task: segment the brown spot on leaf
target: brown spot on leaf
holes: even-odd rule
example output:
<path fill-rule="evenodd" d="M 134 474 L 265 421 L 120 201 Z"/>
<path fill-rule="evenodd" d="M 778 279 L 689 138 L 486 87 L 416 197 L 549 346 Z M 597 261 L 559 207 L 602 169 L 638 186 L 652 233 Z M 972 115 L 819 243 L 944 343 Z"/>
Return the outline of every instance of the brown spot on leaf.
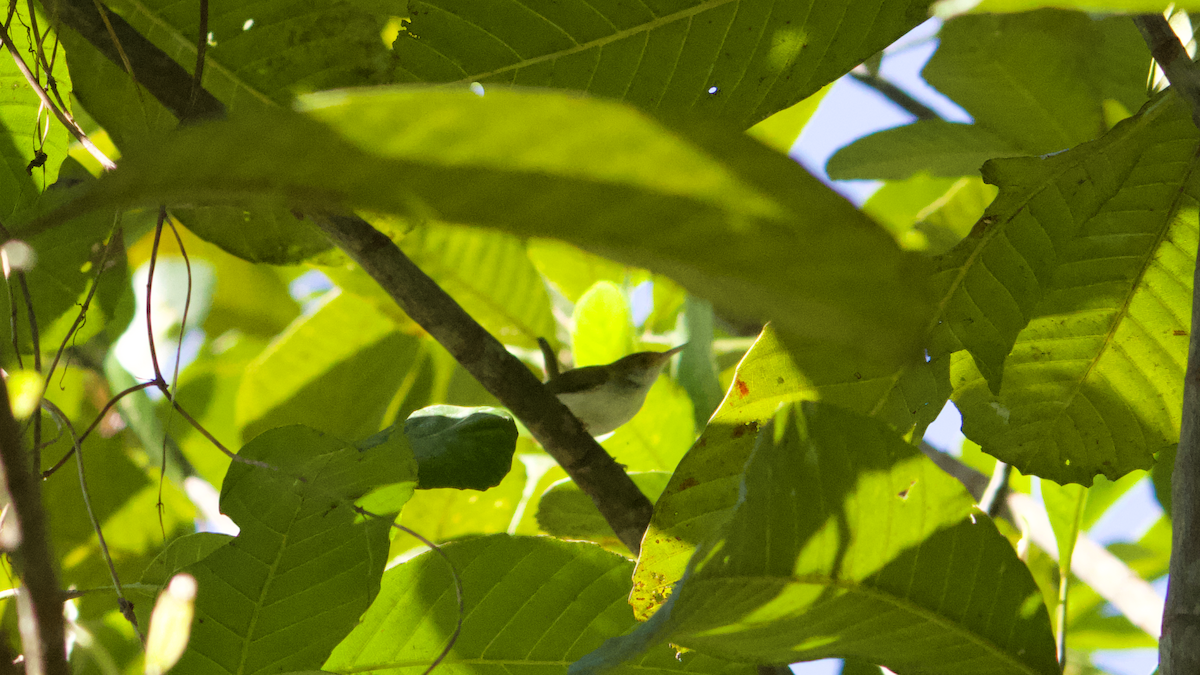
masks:
<path fill-rule="evenodd" d="M 699 485 L 699 481 L 693 477 L 689 477 L 682 480 L 678 489 L 681 492 L 688 489 Z"/>
<path fill-rule="evenodd" d="M 784 378 L 780 376 L 781 377 L 777 377 L 777 384 L 783 385 L 785 383 L 785 379 Z"/>
<path fill-rule="evenodd" d="M 1172 332 L 1174 336 L 1186 336 L 1188 335 L 1187 331 L 1183 330 L 1179 330 L 1177 329 Z"/>
<path fill-rule="evenodd" d="M 852 375 L 854 375 L 855 379 L 861 380 L 863 378 L 862 377 L 861 373 L 857 372 L 856 372 Z"/>
<path fill-rule="evenodd" d="M 742 380 L 739 379 L 735 381 L 735 386 L 737 389 L 740 397 L 746 397 L 750 392 L 748 385 Z"/>

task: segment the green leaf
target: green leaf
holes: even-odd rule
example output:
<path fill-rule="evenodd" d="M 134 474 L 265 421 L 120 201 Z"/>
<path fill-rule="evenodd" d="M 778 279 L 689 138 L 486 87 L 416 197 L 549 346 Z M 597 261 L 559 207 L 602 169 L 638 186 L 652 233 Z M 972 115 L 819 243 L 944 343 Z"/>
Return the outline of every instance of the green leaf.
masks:
<path fill-rule="evenodd" d="M 354 295 L 334 291 L 330 293 L 319 309 L 301 318 L 274 340 L 246 369 L 236 400 L 236 422 L 247 440 L 272 427 L 301 422 L 342 437 L 361 438 L 380 430 L 389 403 L 412 364 L 417 351 L 417 339 L 397 334 L 395 323 L 380 314 L 366 301 Z"/>
<path fill-rule="evenodd" d="M 624 265 L 587 252 L 564 242 L 549 239 L 533 238 L 527 244 L 527 252 L 530 259 L 539 272 L 570 302 L 577 303 L 583 294 L 598 281 L 609 281 L 619 286 L 634 286 L 650 277 L 646 271 Z"/>
<path fill-rule="evenodd" d="M 238 201 L 251 194 L 278 199 L 298 208 L 349 206 L 402 213 L 417 209 L 443 221 L 484 225 L 523 235 L 557 236 L 614 259 L 667 274 L 730 316 L 775 318 L 779 332 L 819 362 L 846 359 L 892 367 L 914 357 L 931 311 L 922 263 L 900 252 L 888 235 L 796 163 L 739 134 L 700 123 L 661 124 L 621 105 L 544 92 L 494 91 L 483 97 L 462 91 L 385 89 L 364 93 L 337 92 L 306 98 L 308 112 L 346 134 L 355 148 L 320 125 L 283 112 L 181 128 L 159 147 L 134 149 L 86 195 L 38 226 L 96 208 L 148 202 Z M 232 166 L 227 160 L 235 154 L 246 159 Z M 805 264 L 797 265 L 796 251 L 803 251 Z"/>
<path fill-rule="evenodd" d="M 1168 93 L 1097 141 L 1049 158 L 1008 160 L 989 164 L 989 180 L 1000 186 L 1001 194 L 969 238 L 943 258 L 946 306 L 936 343 L 965 346 L 974 359 L 955 355 L 951 376 L 966 435 L 1024 473 L 1087 486 L 1097 473 L 1114 480 L 1134 469 L 1150 467 L 1153 455 L 1177 441 L 1190 311 L 1197 228 L 1196 199 L 1200 186 L 1194 169 L 1199 136 L 1184 106 Z"/>
<path fill-rule="evenodd" d="M 498 486 L 482 492 L 449 488 L 416 491 L 402 511 L 400 524 L 417 532 L 427 539 L 436 543 L 478 535 L 509 532 L 515 524 L 514 520 L 523 514 L 528 480 L 526 468 L 523 462 L 517 461 Z M 390 548 L 389 560 L 418 548 L 424 550 L 427 545 L 407 533 L 397 532 Z"/>
<path fill-rule="evenodd" d="M 331 247 L 329 241 L 311 226 L 276 204 L 253 204 L 202 206 L 175 209 L 171 211 L 197 235 L 246 260 L 276 264 L 295 263 Z M 69 67 L 76 79 L 73 93 L 123 151 L 145 143 L 147 138 L 177 127 L 177 118 L 156 100 L 138 88 L 120 66 L 114 64 L 73 31 L 67 30 L 60 35 L 69 54 Z M 108 3 L 144 34 L 191 69 L 195 65 L 197 11 L 175 12 L 163 16 L 164 4 L 153 0 L 148 3 Z M 220 98 L 232 112 L 256 110 L 272 105 L 266 94 L 256 90 L 213 58 L 218 51 L 215 47 L 206 50 L 205 87 Z M 283 38 L 284 31 L 263 26 L 265 22 L 286 20 L 259 5 L 256 38 L 271 33 L 275 40 L 290 39 L 294 48 L 273 52 L 274 66 L 267 71 L 270 77 L 296 77 L 297 71 L 279 67 L 281 62 L 303 54 L 320 59 L 310 45 L 295 45 L 317 37 L 316 32 L 290 33 L 291 38 Z M 227 8 L 214 3 L 214 22 L 222 23 L 247 10 L 238 2 Z M 326 53 L 349 40 L 349 26 L 340 24 L 341 33 L 336 43 L 325 43 L 320 51 Z M 311 11 L 303 19 L 320 18 L 321 10 Z M 280 103 L 290 98 L 286 91 L 278 91 Z M 299 16 L 286 19 L 294 31 Z M 263 63 L 258 57 L 244 53 L 240 57 Z M 321 62 L 312 62 L 309 67 L 324 67 Z"/>
<path fill-rule="evenodd" d="M 590 496 L 586 495 L 571 479 L 564 479 L 553 484 L 541 495 L 536 512 L 536 520 L 540 529 L 554 536 L 569 539 L 582 539 L 605 543 L 617 542 L 616 535 L 596 507 Z M 667 472 L 631 472 L 630 476 L 638 487 L 653 503 L 666 487 L 671 474 Z"/>
<path fill-rule="evenodd" d="M 241 449 L 240 457 L 268 464 L 271 468 L 232 462 L 221 492 L 221 510 L 242 528 L 237 537 L 184 570 L 196 577 L 200 589 L 195 606 L 196 620 L 188 649 L 172 673 L 260 673 L 319 667 L 334 646 L 348 633 L 375 597 L 386 560 L 390 519 L 360 519 L 350 502 L 376 486 L 416 481 L 411 459 L 397 443 L 381 443 L 363 451 L 307 427 L 293 426 L 269 430 Z"/>
<path fill-rule="evenodd" d="M 863 204 L 863 210 L 892 233 L 903 248 L 920 251 L 927 255 L 940 255 L 950 250 L 966 236 L 997 195 L 997 188 L 984 183 L 980 177 L 946 178 L 933 178 L 924 173 L 919 173 L 906 180 L 887 182 Z"/>
<path fill-rule="evenodd" d="M 1080 12 L 1046 9 L 1022 14 L 961 16 L 946 22 L 939 35 L 939 47 L 921 74 L 930 84 L 971 113 L 976 125 L 1002 138 L 1025 154 L 1038 155 L 1070 148 L 1101 135 L 1105 130 L 1103 100 L 1117 99 L 1129 110 L 1136 110 L 1145 102 L 1148 50 L 1128 17 L 1095 18 Z"/>
<path fill-rule="evenodd" d="M 179 537 L 171 541 L 169 545 L 160 552 L 142 574 L 140 584 L 154 586 L 161 590 L 180 569 L 201 561 L 217 549 L 230 543 L 233 538 L 229 535 L 210 532 L 196 532 Z M 146 607 L 146 617 L 150 612 L 150 607 Z M 155 591 L 150 597 L 157 595 Z"/>
<path fill-rule="evenodd" d="M 743 129 L 809 96 L 925 20 L 927 3 L 896 0 L 870 0 L 849 11 L 840 5 L 804 4 L 781 6 L 754 0 L 689 0 L 633 6 L 612 0 L 591 3 L 584 7 L 547 2 L 484 4 L 455 0 L 427 0 L 410 4 L 411 20 L 393 46 L 399 63 L 397 81 L 513 84 L 524 87 L 560 87 L 618 99 L 669 114 L 690 111 L 724 119 Z"/>
<path fill-rule="evenodd" d="M 823 400 L 878 417 L 901 433 L 923 434 L 924 427 L 938 415 L 948 394 L 948 386 L 944 386 L 946 359 L 936 360 L 905 372 L 897 372 L 885 377 L 856 379 L 852 373 L 842 381 L 835 379 L 824 381 L 807 378 L 769 325 L 739 364 L 730 391 L 700 437 L 679 464 L 668 487 L 659 500 L 642 545 L 631 603 L 640 618 L 645 618 L 662 603 L 671 585 L 682 576 L 687 561 L 697 545 L 723 524 L 738 501 L 742 471 L 753 447 L 755 430 L 774 415 L 780 405 L 802 400 Z"/>
<path fill-rule="evenodd" d="M 405 422 L 403 427 L 418 464 L 420 489 L 447 488 L 482 490 L 497 486 L 510 471 L 518 433 L 514 419 L 505 411 L 492 407 L 467 408 L 444 405 L 435 405 L 414 412 Z"/>
<path fill-rule="evenodd" d="M 537 673 L 565 674 L 567 665 L 597 646 L 611 633 L 624 631 L 635 624 L 625 603 L 631 562 L 593 545 L 536 537 L 496 535 L 445 545 L 443 551 L 463 582 L 463 629 L 441 665 L 453 671 L 506 672 L 518 675 Z M 336 648 L 323 667 L 331 671 L 419 675 L 434 660 L 446 644 L 459 616 L 453 578 L 445 559 L 428 552 L 385 573 L 380 595 L 353 632 Z M 677 656 L 674 650 L 663 645 L 633 664 L 629 672 L 651 674 L 674 672 L 752 675 L 754 666 L 732 664 L 694 653 Z"/>
<path fill-rule="evenodd" d="M 210 5 L 208 28 L 211 35 L 206 53 L 204 86 L 235 113 L 247 106 L 288 103 L 295 93 L 378 82 L 385 78 L 390 54 L 380 35 L 389 15 L 399 13 L 400 7 L 381 2 L 344 2 L 333 0 L 279 0 L 251 5 L 233 0 L 214 0 Z M 199 13 L 192 8 L 185 10 L 168 0 L 116 0 L 106 4 L 178 62 L 190 69 L 195 63 Z"/>
<path fill-rule="evenodd" d="M 516 237 L 500 232 L 457 226 L 430 223 L 419 226 L 405 234 L 399 245 L 412 261 L 428 274 L 470 314 L 503 343 L 536 349 L 538 337 L 545 337 L 554 344 L 555 324 L 544 284 L 526 255 L 524 244 Z"/>
<path fill-rule="evenodd" d="M 956 177 L 977 175 L 984 162 L 992 158 L 1027 154 L 1008 141 L 980 125 L 955 123 L 938 120 L 921 120 L 911 124 L 874 133 L 842 148 L 831 157 L 827 165 L 829 176 L 834 179 L 865 179 L 904 180 L 922 172 L 935 177 Z"/>
<path fill-rule="evenodd" d="M 694 419 L 696 427 L 703 427 L 719 406 L 724 394 L 724 389 L 721 385 L 712 348 L 714 337 L 714 313 L 710 302 L 689 295 L 685 300 L 683 308 L 683 341 L 687 346 L 680 354 L 676 375 L 678 382 L 686 391 L 694 406 Z"/>
<path fill-rule="evenodd" d="M 1075 542 L 1081 532 L 1084 510 L 1088 495 L 1088 490 L 1076 484 L 1059 485 L 1049 481 L 1041 481 L 1041 492 L 1051 524 L 1054 530 L 1058 550 L 1061 569 L 1069 570 L 1071 557 L 1074 550 Z"/>
<path fill-rule="evenodd" d="M 614 283 L 607 281 L 597 281 L 577 300 L 572 318 L 572 355 L 576 367 L 609 364 L 635 351 L 631 310 L 625 294 Z"/>
<path fill-rule="evenodd" d="M 759 434 L 742 483 L 742 496 L 728 524 L 697 550 L 670 600 L 649 622 L 575 663 L 571 673 L 602 673 L 663 640 L 722 658 L 762 663 L 782 663 L 829 657 L 857 657 L 902 672 L 913 669 L 933 673 L 1058 673 L 1053 636 L 1039 589 L 1007 541 L 977 509 L 961 485 L 880 423 L 826 404 L 808 402 L 785 407 Z"/>
<path fill-rule="evenodd" d="M 831 178 L 904 180 L 923 171 L 935 176 L 976 176 L 986 159 L 1024 155 L 1039 155 L 1063 150 L 1097 137 L 1108 128 L 1106 106 L 1118 105 L 1135 111 L 1146 101 L 1147 50 L 1129 18 L 1093 18 L 1078 12 L 1044 10 L 1025 14 L 963 16 L 947 21 L 940 32 L 939 47 L 922 73 L 926 81 L 972 114 L 973 124 L 960 124 L 939 120 L 925 120 L 872 134 L 838 151 L 827 164 Z"/>
<path fill-rule="evenodd" d="M 284 265 L 304 260 L 330 248 L 330 242 L 310 223 L 300 220 L 287 209 L 271 202 L 250 200 L 244 206 L 227 206 L 175 207 L 170 210 L 187 228 L 205 240 L 217 245 L 230 254 L 251 262 Z"/>

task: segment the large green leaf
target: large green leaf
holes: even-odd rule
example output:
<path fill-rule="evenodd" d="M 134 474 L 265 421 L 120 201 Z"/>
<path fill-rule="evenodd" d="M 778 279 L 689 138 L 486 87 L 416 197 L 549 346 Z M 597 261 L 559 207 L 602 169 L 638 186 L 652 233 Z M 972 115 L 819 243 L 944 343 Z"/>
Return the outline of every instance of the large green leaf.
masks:
<path fill-rule="evenodd" d="M 418 339 L 398 334 L 393 322 L 379 313 L 366 301 L 354 295 L 333 291 L 319 309 L 299 319 L 267 347 L 246 369 L 237 395 L 236 422 L 242 429 L 243 438 L 248 439 L 269 428 L 286 424 L 303 423 L 346 438 L 362 438 L 375 432 L 383 426 L 383 415 L 418 352 Z"/>
<path fill-rule="evenodd" d="M 928 2 L 921 0 L 867 0 L 850 5 L 809 1 L 780 5 L 756 0 L 674 0 L 632 5 L 613 0 L 585 3 L 559 3 L 548 0 L 497 3 L 468 0 L 423 0 L 410 4 L 411 21 L 396 40 L 397 80 L 419 82 L 475 82 L 577 89 L 668 113 L 692 110 L 726 119 L 743 129 L 809 96 L 925 20 Z"/>
<path fill-rule="evenodd" d="M 567 665 L 601 644 L 605 636 L 628 629 L 635 623 L 625 603 L 631 562 L 594 545 L 536 537 L 492 536 L 446 545 L 443 551 L 462 580 L 464 605 L 462 631 L 441 666 L 452 672 L 471 672 L 495 675 L 565 674 Z M 458 615 L 453 577 L 446 560 L 436 554 L 428 553 L 386 572 L 379 597 L 356 628 L 334 651 L 322 668 L 330 671 L 386 674 L 421 673 L 434 661 L 449 639 Z M 754 673 L 753 666 L 732 664 L 697 654 L 675 655 L 675 650 L 663 645 L 631 665 L 630 671 L 650 675 L 669 672 L 747 674 Z"/>
<path fill-rule="evenodd" d="M 560 94 L 496 91 L 482 97 L 461 91 L 393 89 L 354 93 L 342 92 L 307 98 L 310 114 L 346 133 L 353 147 L 321 125 L 282 112 L 179 129 L 161 146 L 131 152 L 85 196 L 57 214 L 55 220 L 100 207 L 163 201 L 235 201 L 250 194 L 271 196 L 301 208 L 351 206 L 392 212 L 433 211 L 439 220 L 485 225 L 527 235 L 557 236 L 616 259 L 664 272 L 731 315 L 775 318 L 778 330 L 808 359 L 849 376 L 857 367 L 885 365 L 889 370 L 915 357 L 919 335 L 929 326 L 929 308 L 921 263 L 898 250 L 891 238 L 855 208 L 792 161 L 739 134 L 705 124 L 665 126 L 621 105 Z M 231 166 L 231 153 L 245 159 Z"/>
<path fill-rule="evenodd" d="M 687 561 L 698 544 L 721 526 L 737 503 L 742 472 L 751 451 L 758 426 L 771 418 L 780 405 L 801 400 L 824 400 L 879 418 L 902 434 L 923 434 L 924 427 L 936 417 L 949 394 L 943 359 L 885 377 L 824 381 L 804 375 L 770 326 L 766 328 L 738 366 L 732 387 L 699 439 L 680 462 L 668 486 L 656 504 L 655 511 L 642 544 L 631 603 L 640 617 L 647 617 L 665 598 L 672 584 L 682 576 Z"/>
<path fill-rule="evenodd" d="M 1044 154 L 1069 148 L 1099 136 L 1112 124 L 1106 105 L 1135 111 L 1145 100 L 1148 53 L 1133 23 L 1126 17 L 1092 18 L 1080 12 L 1046 10 L 1024 14 L 962 16 L 946 22 L 941 31 L 938 49 L 922 73 L 930 84 L 965 108 L 974 118 L 971 125 L 954 124 L 938 120 L 924 120 L 869 136 L 839 151 L 829 162 L 829 174 L 836 178 L 906 178 L 922 170 L 936 176 L 975 176 L 983 162 L 989 158 Z"/>
<path fill-rule="evenodd" d="M 1197 236 L 1196 159 L 1200 138 L 1184 106 L 1168 93 L 1099 140 L 1049 158 L 1011 160 L 989 164 L 988 176 L 1002 191 L 972 235 L 944 258 L 947 293 L 938 344 L 965 346 L 974 359 L 956 355 L 952 371 L 955 401 L 964 415 L 964 434 L 1022 471 L 1058 481 L 1088 484 L 1098 472 L 1114 480 L 1133 469 L 1150 467 L 1152 455 L 1177 441 Z"/>
<path fill-rule="evenodd" d="M 600 673 L 641 654 L 647 646 L 666 641 L 723 658 L 770 664 L 850 655 L 902 672 L 1058 674 L 1053 635 L 1040 591 L 1006 539 L 974 505 L 964 488 L 884 425 L 833 406 L 808 402 L 785 407 L 759 433 L 742 484 L 742 495 L 727 525 L 698 548 L 668 603 L 630 635 L 614 639 L 572 667 L 572 673 Z"/>
<path fill-rule="evenodd" d="M 1007 140 L 980 124 L 953 123 L 940 120 L 921 120 L 909 125 L 877 132 L 842 148 L 829 159 L 827 166 L 828 175 L 835 179 L 866 179 L 903 180 L 922 172 L 937 177 L 975 176 L 986 160 L 993 158 L 1027 154 Z"/>
<path fill-rule="evenodd" d="M 269 464 L 270 468 L 232 462 L 221 492 L 221 510 L 241 527 L 239 535 L 198 562 L 183 569 L 197 579 L 196 619 L 188 649 L 173 673 L 264 673 L 318 667 L 375 598 L 386 559 L 391 520 L 370 518 L 362 522 L 351 502 L 379 485 L 416 482 L 415 462 L 401 436 L 362 450 L 305 427 L 293 426 L 270 430 L 242 448 L 239 457 Z"/>

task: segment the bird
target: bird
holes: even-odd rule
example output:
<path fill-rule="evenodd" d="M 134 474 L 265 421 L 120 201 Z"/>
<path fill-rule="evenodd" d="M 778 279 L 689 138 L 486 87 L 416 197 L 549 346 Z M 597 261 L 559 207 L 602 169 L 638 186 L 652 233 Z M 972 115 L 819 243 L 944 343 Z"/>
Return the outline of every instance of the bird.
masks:
<path fill-rule="evenodd" d="M 593 436 L 601 436 L 613 431 L 633 418 L 641 408 L 649 390 L 671 357 L 686 347 L 686 343 L 664 352 L 645 351 L 629 355 L 609 364 L 590 366 L 569 370 L 552 377 L 545 385 L 583 424 L 588 433 Z"/>

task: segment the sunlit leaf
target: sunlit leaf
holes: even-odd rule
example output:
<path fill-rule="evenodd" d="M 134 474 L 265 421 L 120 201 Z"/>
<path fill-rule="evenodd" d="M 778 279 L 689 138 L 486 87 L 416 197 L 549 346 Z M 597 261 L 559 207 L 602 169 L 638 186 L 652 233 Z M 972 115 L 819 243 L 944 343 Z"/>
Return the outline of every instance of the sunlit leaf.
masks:
<path fill-rule="evenodd" d="M 589 3 L 583 12 L 574 5 L 549 2 L 478 4 L 457 0 L 423 0 L 410 6 L 411 21 L 396 41 L 399 81 L 515 84 L 528 87 L 558 87 L 581 90 L 669 113 L 692 111 L 725 119 L 745 128 L 804 99 L 924 20 L 927 3 L 895 0 L 870 0 L 854 7 L 821 3 L 780 6 L 752 0 L 678 1 L 632 6 L 611 0 Z"/>
<path fill-rule="evenodd" d="M 970 237 L 943 258 L 946 307 L 938 335 L 939 347 L 965 346 L 974 358 L 955 355 L 951 376 L 966 435 L 1027 474 L 1087 485 L 1098 472 L 1114 480 L 1132 470 L 1150 466 L 1154 455 L 1177 440 L 1190 311 L 1197 228 L 1195 160 L 1199 136 L 1183 105 L 1168 93 L 1094 143 L 1045 159 L 1017 159 L 989 164 L 988 180 L 999 185 L 1002 192 Z"/>
<path fill-rule="evenodd" d="M 175 132 L 163 147 L 132 152 L 89 193 L 54 215 L 55 219 L 96 208 L 149 201 L 238 201 L 250 190 L 303 208 L 349 206 L 404 213 L 418 206 L 443 220 L 491 226 L 523 235 L 558 236 L 620 261 L 661 271 L 731 315 L 774 318 L 781 334 L 818 363 L 853 362 L 891 368 L 916 358 L 918 336 L 929 327 L 929 299 L 920 262 L 898 250 L 890 238 L 851 205 L 790 160 L 738 134 L 696 122 L 667 127 L 621 105 L 548 93 L 495 91 L 482 98 L 468 92 L 393 89 L 364 93 L 330 93 L 305 99 L 309 113 L 345 133 L 354 147 L 317 123 L 281 113 L 188 127 Z M 248 156 L 233 168 L 226 160 L 234 151 Z M 802 252 L 806 264 L 796 265 L 795 252 Z"/>
<path fill-rule="evenodd" d="M 1053 636 L 1039 589 L 1007 541 L 977 509 L 961 485 L 882 424 L 826 404 L 808 402 L 787 406 L 759 432 L 742 484 L 742 495 L 728 523 L 696 550 L 670 600 L 646 623 L 575 663 L 572 674 L 602 673 L 641 655 L 651 645 L 668 642 L 729 659 L 771 664 L 849 655 L 901 671 L 919 669 L 928 672 L 1058 673 Z M 940 658 L 930 660 L 927 650 L 935 648 Z"/>
<path fill-rule="evenodd" d="M 565 674 L 567 665 L 600 644 L 607 635 L 624 631 L 634 624 L 625 601 L 631 564 L 627 559 L 589 544 L 534 537 L 496 535 L 448 545 L 443 550 L 463 583 L 463 629 L 442 664 L 446 669 L 491 672 Z M 363 672 L 418 675 L 435 659 L 449 638 L 458 617 L 453 577 L 446 560 L 431 552 L 386 572 L 379 597 L 357 627 L 331 654 L 323 669 L 336 672 Z M 676 655 L 675 650 L 662 645 L 631 665 L 629 672 L 650 675 L 673 672 L 751 675 L 754 666 L 732 664 L 697 654 Z"/>

